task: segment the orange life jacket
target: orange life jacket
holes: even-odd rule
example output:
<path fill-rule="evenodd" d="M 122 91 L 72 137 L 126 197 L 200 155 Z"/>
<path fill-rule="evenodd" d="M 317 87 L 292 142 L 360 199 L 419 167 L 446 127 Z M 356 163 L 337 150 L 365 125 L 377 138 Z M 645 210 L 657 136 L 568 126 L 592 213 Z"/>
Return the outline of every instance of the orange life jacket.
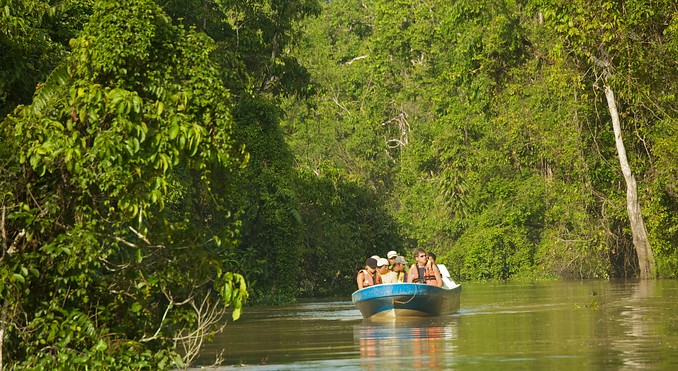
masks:
<path fill-rule="evenodd" d="M 363 274 L 363 287 L 367 287 L 372 286 L 376 284 L 380 284 L 381 278 L 375 271 L 375 274 L 377 278 L 375 284 L 375 278 L 365 269 L 363 269 L 358 272 L 359 275 L 361 271 Z"/>
<path fill-rule="evenodd" d="M 424 267 L 425 271 L 424 276 L 424 282 L 420 282 L 419 272 L 417 264 L 414 264 L 410 269 L 407 276 L 412 277 L 412 282 L 419 282 L 437 286 L 440 286 L 435 276 L 435 272 L 429 264 Z"/>
<path fill-rule="evenodd" d="M 425 275 L 426 283 L 429 284 L 437 286 L 443 286 L 438 281 L 436 278 L 434 270 L 429 266 L 426 267 Z"/>

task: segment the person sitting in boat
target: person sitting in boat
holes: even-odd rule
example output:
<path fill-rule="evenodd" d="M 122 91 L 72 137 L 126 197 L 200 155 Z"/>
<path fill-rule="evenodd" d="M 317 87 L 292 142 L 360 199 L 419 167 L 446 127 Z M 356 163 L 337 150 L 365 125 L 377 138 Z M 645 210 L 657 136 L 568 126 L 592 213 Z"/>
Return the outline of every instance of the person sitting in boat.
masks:
<path fill-rule="evenodd" d="M 407 280 L 408 283 L 423 283 L 440 287 L 442 286 L 442 280 L 439 269 L 435 264 L 427 265 L 428 259 L 428 255 L 425 250 L 421 248 L 414 249 L 414 255 L 416 263 L 412 265 L 407 274 L 408 275 Z"/>
<path fill-rule="evenodd" d="M 382 283 L 396 283 L 396 276 L 394 272 L 389 269 L 389 263 L 388 259 L 380 258 L 377 263 L 377 272 L 381 277 Z"/>
<path fill-rule="evenodd" d="M 359 271 L 356 278 L 358 287 L 360 289 L 382 283 L 381 277 L 377 272 L 377 261 L 373 258 L 367 258 L 365 264 L 365 268 Z"/>
<path fill-rule="evenodd" d="M 436 279 L 436 284 L 438 287 L 442 287 L 444 283 L 442 277 L 442 275 L 436 262 L 436 256 L 433 252 L 429 251 L 428 250 L 427 255 L 428 256 L 426 265 L 427 271 L 431 271 L 435 270 L 438 271 L 439 276 Z"/>
<path fill-rule="evenodd" d="M 406 259 L 402 256 L 398 256 L 394 261 L 393 271 L 395 274 L 397 283 L 403 283 L 407 282 L 407 276 L 406 267 L 407 263 Z"/>
<path fill-rule="evenodd" d="M 395 261 L 395 260 L 398 255 L 396 251 L 390 251 L 387 253 L 387 257 L 389 264 L 389 269 L 392 270 L 394 269 Z"/>

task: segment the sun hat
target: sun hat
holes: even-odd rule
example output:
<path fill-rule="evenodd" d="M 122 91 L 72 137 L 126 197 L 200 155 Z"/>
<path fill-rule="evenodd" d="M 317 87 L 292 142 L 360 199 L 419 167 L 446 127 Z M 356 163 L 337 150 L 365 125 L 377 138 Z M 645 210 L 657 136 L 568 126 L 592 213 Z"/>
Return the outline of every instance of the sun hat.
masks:
<path fill-rule="evenodd" d="M 397 256 L 395 262 L 393 263 L 398 264 L 407 264 L 407 262 L 403 256 Z"/>
<path fill-rule="evenodd" d="M 389 259 L 395 257 L 399 256 L 398 255 L 396 251 L 389 251 L 387 254 L 387 258 Z"/>
<path fill-rule="evenodd" d="M 377 262 L 377 267 L 386 266 L 390 265 L 389 264 L 388 260 L 384 258 L 379 258 Z"/>
<path fill-rule="evenodd" d="M 377 255 L 373 255 L 372 257 L 371 255 L 371 258 L 377 260 L 381 258 Z"/>

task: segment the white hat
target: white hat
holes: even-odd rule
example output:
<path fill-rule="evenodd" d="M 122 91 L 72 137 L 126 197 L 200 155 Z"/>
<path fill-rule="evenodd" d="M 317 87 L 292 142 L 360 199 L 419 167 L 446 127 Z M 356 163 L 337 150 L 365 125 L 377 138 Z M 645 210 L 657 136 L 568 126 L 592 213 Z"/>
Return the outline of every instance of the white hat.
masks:
<path fill-rule="evenodd" d="M 377 262 L 377 267 L 386 266 L 390 265 L 389 264 L 388 260 L 385 258 L 379 258 Z"/>
<path fill-rule="evenodd" d="M 374 255 L 370 257 L 374 259 L 376 260 L 378 260 L 381 258 L 377 255 Z"/>
<path fill-rule="evenodd" d="M 398 256 L 397 252 L 395 251 L 390 251 L 387 253 L 387 257 L 388 259 L 393 258 Z"/>

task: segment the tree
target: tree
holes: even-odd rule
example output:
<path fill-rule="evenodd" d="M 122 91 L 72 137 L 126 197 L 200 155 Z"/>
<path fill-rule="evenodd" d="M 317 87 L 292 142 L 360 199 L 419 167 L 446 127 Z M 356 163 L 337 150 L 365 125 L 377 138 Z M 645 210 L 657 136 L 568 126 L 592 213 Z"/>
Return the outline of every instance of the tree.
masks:
<path fill-rule="evenodd" d="M 73 51 L 51 74 L 30 103 L 2 122 L 0 188 L 2 199 L 2 254 L 0 260 L 3 349 L 11 367 L 48 368 L 105 367 L 167 368 L 190 363 L 205 338 L 219 329 L 230 305 L 236 319 L 248 292 L 243 277 L 228 270 L 236 241 L 238 202 L 227 192 L 233 187 L 228 184 L 243 164 L 242 148 L 233 141 L 232 98 L 224 87 L 218 63 L 210 56 L 217 46 L 208 36 L 173 26 L 168 16 L 151 1 L 96 1 L 89 24 L 71 44 Z"/>
<path fill-rule="evenodd" d="M 653 252 L 661 274 L 674 275 L 678 253 L 674 215 L 676 207 L 672 140 L 675 136 L 675 61 L 675 6 L 670 2 L 557 2 L 539 0 L 527 2 L 445 1 L 350 1 L 325 3 L 323 16 L 306 26 L 307 38 L 299 58 L 314 67 L 311 71 L 318 94 L 306 105 L 292 106 L 284 127 L 301 166 L 321 178 L 334 170 L 377 192 L 398 221 L 407 246 L 421 245 L 434 250 L 464 278 L 507 278 L 522 275 L 559 275 L 571 277 L 629 276 L 638 273 L 638 257 L 624 204 L 623 174 L 619 172 L 614 132 L 602 93 L 605 85 L 614 90 L 629 164 L 638 178 L 638 196 L 650 235 L 660 249 Z M 607 80 L 599 79 L 602 72 L 594 57 L 609 64 Z"/>
<path fill-rule="evenodd" d="M 615 137 L 615 141 L 621 169 L 626 183 L 627 191 L 627 210 L 629 217 L 633 237 L 633 241 L 638 259 L 641 279 L 654 278 L 654 256 L 648 240 L 647 233 L 640 206 L 639 201 L 636 181 L 629 165 L 622 137 L 622 133 L 620 121 L 613 90 L 606 84 L 604 88 L 606 98 L 612 121 Z"/>
<path fill-rule="evenodd" d="M 292 302 L 298 290 L 297 275 L 302 267 L 289 262 L 298 260 L 302 243 L 302 222 L 299 217 L 299 201 L 293 182 L 295 176 L 293 156 L 285 141 L 280 125 L 284 112 L 277 107 L 280 100 L 289 96 L 306 97 L 311 91 L 308 73 L 291 54 L 296 45 L 299 23 L 319 12 L 319 2 L 315 0 L 299 0 L 291 1 L 261 0 L 247 1 L 171 1 L 163 3 L 163 7 L 181 23 L 199 29 L 215 40 L 217 47 L 213 55 L 220 63 L 224 83 L 233 97 L 233 137 L 245 146 L 248 158 L 248 167 L 242 172 L 235 175 L 234 181 L 239 185 L 236 192 L 242 196 L 243 208 L 237 248 L 240 269 L 252 285 L 252 299 L 261 302 Z"/>
<path fill-rule="evenodd" d="M 7 0 L 2 2 L 3 11 L 0 15 L 0 47 L 3 51 L 0 57 L 0 117 L 3 118 L 19 104 L 29 103 L 35 89 L 67 54 L 68 42 L 83 26 L 89 15 L 90 1 L 65 1 L 61 2 L 37 0 Z"/>
<path fill-rule="evenodd" d="M 672 15 L 676 13 L 675 4 L 662 1 L 649 4 L 643 1 L 630 1 L 623 4 L 607 1 L 569 3 L 565 5 L 538 1 L 538 11 L 544 11 L 546 24 L 553 29 L 560 39 L 560 47 L 571 53 L 587 78 L 596 89 L 601 82 L 614 128 L 614 134 L 618 157 L 627 187 L 627 211 L 641 278 L 653 278 L 656 273 L 654 254 L 649 244 L 641 210 L 637 186 L 622 140 L 623 131 L 621 117 L 628 117 L 633 123 L 635 137 L 639 139 L 639 155 L 635 161 L 641 169 L 653 167 L 650 155 L 652 132 L 657 123 L 668 119 L 666 109 L 675 106 L 675 99 L 666 93 L 665 87 L 673 85 L 672 77 L 676 72 L 676 66 L 670 51 Z M 622 110 L 618 110 L 619 105 L 616 99 L 621 99 Z M 587 71 L 594 71 L 593 75 L 587 75 Z M 665 21 L 657 23 L 657 18 Z"/>

